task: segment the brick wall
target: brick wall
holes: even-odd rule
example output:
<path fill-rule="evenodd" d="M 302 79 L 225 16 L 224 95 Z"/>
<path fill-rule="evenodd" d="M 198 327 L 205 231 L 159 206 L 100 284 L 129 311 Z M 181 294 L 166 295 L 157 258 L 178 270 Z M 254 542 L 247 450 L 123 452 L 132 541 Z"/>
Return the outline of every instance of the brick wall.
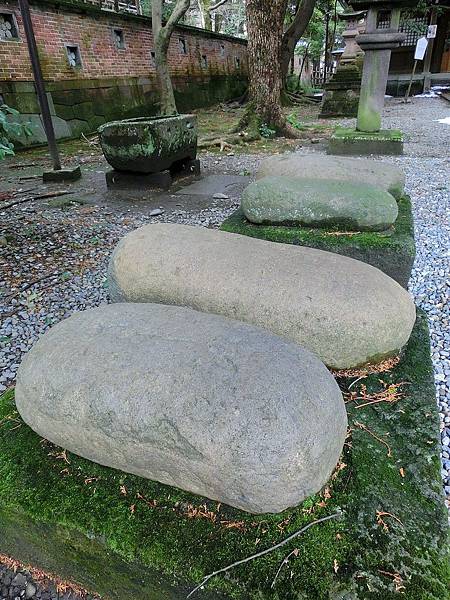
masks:
<path fill-rule="evenodd" d="M 150 76 L 155 71 L 152 58 L 153 42 L 150 18 L 121 15 L 86 7 L 84 14 L 66 6 L 58 9 L 50 4 L 34 3 L 30 8 L 45 79 L 52 81 L 66 79 Z M 173 74 L 204 75 L 211 73 L 229 73 L 242 72 L 246 67 L 246 44 L 224 36 L 210 37 L 195 30 L 177 29 L 172 38 L 169 50 L 169 62 Z M 21 17 L 17 2 L 0 2 L 0 13 L 12 11 L 16 17 L 20 39 L 0 41 L 0 80 L 31 80 L 31 72 Z M 65 44 L 79 45 L 82 68 L 69 67 Z M 113 41 L 113 28 L 120 28 L 123 32 L 125 49 L 118 49 Z M 181 37 L 185 42 L 186 54 L 182 51 Z M 206 55 L 207 65 L 201 60 Z M 236 59 L 240 61 L 239 68 Z"/>
<path fill-rule="evenodd" d="M 151 19 L 137 15 L 119 14 L 101 10 L 95 6 L 64 0 L 31 0 L 31 14 L 44 77 L 59 137 L 68 137 L 93 130 L 105 120 L 156 113 L 158 96 L 156 87 Z M 225 99 L 243 90 L 247 74 L 247 50 L 245 41 L 184 26 L 176 29 L 171 40 L 168 59 L 181 111 Z M 18 31 L 18 39 L 0 40 L 0 93 L 8 104 L 19 109 L 25 116 L 34 114 L 37 128 L 39 110 L 36 102 L 32 74 L 20 11 L 16 0 L 0 0 L 0 14 L 12 14 Z M 80 66 L 70 66 L 66 46 L 78 46 L 81 62 Z M 124 48 L 118 48 L 114 36 L 114 28 L 122 31 Z"/>

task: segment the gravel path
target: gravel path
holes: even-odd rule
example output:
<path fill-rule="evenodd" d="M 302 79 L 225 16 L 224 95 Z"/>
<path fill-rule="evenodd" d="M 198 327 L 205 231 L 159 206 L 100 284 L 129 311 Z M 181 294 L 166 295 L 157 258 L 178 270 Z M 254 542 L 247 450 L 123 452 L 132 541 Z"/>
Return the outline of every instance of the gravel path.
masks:
<path fill-rule="evenodd" d="M 99 600 L 98 596 L 92 596 L 78 588 L 74 588 L 66 582 L 50 580 L 43 572 L 32 568 L 28 570 L 22 567 L 5 557 L 5 564 L 0 564 L 0 599 L 6 600 Z"/>
<path fill-rule="evenodd" d="M 0 392 L 14 384 L 15 376 L 22 357 L 40 335 L 53 324 L 73 313 L 107 301 L 105 270 L 111 249 L 125 233 L 145 223 L 156 222 L 175 222 L 215 228 L 239 205 L 237 196 L 222 200 L 212 200 L 207 208 L 196 210 L 185 208 L 168 211 L 154 217 L 125 210 L 112 210 L 99 206 L 71 206 L 64 209 L 50 207 L 40 203 L 26 203 L 0 213 L 0 291 L 2 298 L 0 309 Z M 398 127 L 406 133 L 405 156 L 388 159 L 398 164 L 407 174 L 407 191 L 412 195 L 416 231 L 417 257 L 409 286 L 417 304 L 427 312 L 431 331 L 431 349 L 435 373 L 436 391 L 441 420 L 442 450 L 442 473 L 447 502 L 450 508 L 450 274 L 450 195 L 449 160 L 450 125 L 437 121 L 450 116 L 450 105 L 440 98 L 418 98 L 406 106 L 395 99 L 389 101 L 385 109 L 384 122 L 385 127 Z M 244 171 L 254 172 L 262 156 L 242 155 L 230 156 L 202 155 L 202 168 L 204 173 L 238 174 Z M 39 584 L 32 584 L 36 591 L 33 596 L 14 584 L 15 573 L 5 566 L 0 566 L 0 600 L 8 598 L 77 598 L 76 592 L 71 596 L 57 594 L 55 590 L 43 592 Z M 324 150 L 310 146 L 300 152 L 319 152 Z M 24 290 L 27 284 L 41 277 L 45 278 Z"/>

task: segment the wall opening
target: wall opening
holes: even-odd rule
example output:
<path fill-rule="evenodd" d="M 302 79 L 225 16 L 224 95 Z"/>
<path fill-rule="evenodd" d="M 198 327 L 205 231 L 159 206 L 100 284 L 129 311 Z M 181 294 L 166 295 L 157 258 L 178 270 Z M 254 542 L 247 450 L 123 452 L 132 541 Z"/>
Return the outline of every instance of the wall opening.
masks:
<path fill-rule="evenodd" d="M 82 66 L 81 56 L 79 48 L 77 45 L 72 45 L 66 44 L 66 49 L 69 66 L 73 68 L 81 68 Z"/>
<path fill-rule="evenodd" d="M 15 17 L 12 13 L 6 13 L 0 12 L 0 41 L 16 40 L 19 38 L 17 25 Z"/>
<path fill-rule="evenodd" d="M 114 28 L 113 31 L 113 37 L 115 45 L 117 49 L 125 49 L 125 45 L 124 34 L 122 29 Z"/>

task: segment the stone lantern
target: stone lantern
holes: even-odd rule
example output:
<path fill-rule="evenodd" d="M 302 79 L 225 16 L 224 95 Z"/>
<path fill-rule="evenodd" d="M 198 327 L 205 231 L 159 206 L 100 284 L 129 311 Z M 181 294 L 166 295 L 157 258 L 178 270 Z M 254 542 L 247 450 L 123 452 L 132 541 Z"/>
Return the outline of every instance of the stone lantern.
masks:
<path fill-rule="evenodd" d="M 365 32 L 356 36 L 355 41 L 364 52 L 364 60 L 356 129 L 338 128 L 330 141 L 329 152 L 335 154 L 402 154 L 403 150 L 403 140 L 401 132 L 397 130 L 381 130 L 381 115 L 383 107 L 392 48 L 398 48 L 405 38 L 405 34 L 398 32 L 402 0 L 381 1 L 353 0 L 352 6 L 367 9 L 366 27 Z"/>
<path fill-rule="evenodd" d="M 338 64 L 336 71 L 330 80 L 325 84 L 320 116 L 321 118 L 341 116 L 352 117 L 356 116 L 358 107 L 361 78 L 363 52 L 355 40 L 363 28 L 360 23 L 366 11 L 349 11 L 339 14 L 339 19 L 346 23 L 346 28 L 342 34 L 345 43 L 345 47 Z"/>
<path fill-rule="evenodd" d="M 340 65 L 349 64 L 355 64 L 358 58 L 363 56 L 363 52 L 356 41 L 356 37 L 362 32 L 361 29 L 360 22 L 364 17 L 366 11 L 353 11 L 349 10 L 344 12 L 339 15 L 339 19 L 346 23 L 346 27 L 342 34 L 345 45 L 344 51 L 340 60 Z"/>

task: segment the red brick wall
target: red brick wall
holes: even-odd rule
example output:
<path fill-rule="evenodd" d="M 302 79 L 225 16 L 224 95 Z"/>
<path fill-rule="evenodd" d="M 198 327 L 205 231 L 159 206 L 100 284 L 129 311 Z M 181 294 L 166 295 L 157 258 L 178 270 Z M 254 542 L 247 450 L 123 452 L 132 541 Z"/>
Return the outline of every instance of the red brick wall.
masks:
<path fill-rule="evenodd" d="M 58 8 L 46 3 L 33 3 L 31 10 L 37 44 L 39 50 L 44 78 L 49 81 L 113 78 L 118 77 L 151 77 L 155 71 L 151 55 L 154 46 L 150 19 L 123 17 L 109 12 L 80 14 L 69 8 Z M 226 38 L 211 38 L 206 35 L 179 29 L 173 35 L 169 51 L 169 61 L 172 73 L 181 76 L 201 76 L 241 73 L 246 73 L 246 45 Z M 13 82 L 30 81 L 32 76 L 21 16 L 17 2 L 4 2 L 0 1 L 0 12 L 13 11 L 16 17 L 20 40 L 0 41 L 0 80 Z M 65 44 L 80 46 L 82 68 L 71 68 L 68 63 Z M 113 39 L 113 28 L 123 29 L 125 49 L 116 49 Z M 181 52 L 180 38 L 186 39 L 187 55 Z M 202 54 L 207 57 L 207 67 L 202 66 Z M 237 65 L 236 58 L 240 59 L 240 69 Z"/>

